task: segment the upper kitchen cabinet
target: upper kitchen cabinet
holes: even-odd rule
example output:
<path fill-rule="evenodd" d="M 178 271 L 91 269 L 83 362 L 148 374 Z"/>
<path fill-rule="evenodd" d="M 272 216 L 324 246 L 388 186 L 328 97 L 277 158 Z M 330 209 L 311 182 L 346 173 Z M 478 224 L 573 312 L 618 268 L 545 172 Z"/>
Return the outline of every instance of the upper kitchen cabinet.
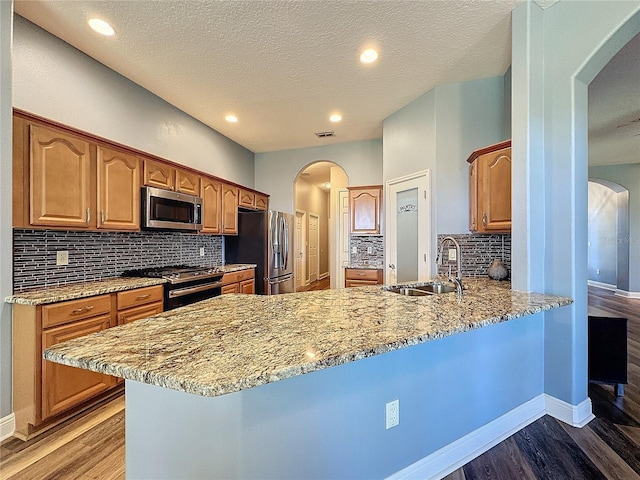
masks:
<path fill-rule="evenodd" d="M 483 233 L 503 233 L 511 231 L 511 141 L 510 140 L 476 150 L 468 159 L 470 176 L 469 191 L 470 204 L 469 209 L 469 227 L 472 232 Z"/>
<path fill-rule="evenodd" d="M 268 196 L 252 191 L 240 188 L 239 191 L 239 206 L 245 208 L 257 210 L 267 210 L 268 206 Z"/>
<path fill-rule="evenodd" d="M 144 185 L 168 190 L 177 191 L 188 194 L 198 196 L 200 193 L 200 176 L 196 173 L 178 168 L 166 163 L 144 158 Z"/>
<path fill-rule="evenodd" d="M 377 235 L 381 233 L 382 192 L 382 185 L 368 186 L 347 187 L 349 191 L 350 227 L 350 233 L 357 235 Z"/>
<path fill-rule="evenodd" d="M 222 234 L 237 235 L 238 233 L 238 216 L 239 194 L 239 190 L 237 187 L 222 183 Z"/>
<path fill-rule="evenodd" d="M 77 137 L 49 128 L 33 124 L 28 126 L 29 144 L 29 177 L 30 207 L 29 224 L 40 226 L 65 226 L 79 228 L 89 228 L 91 219 L 91 178 L 90 169 L 91 163 L 89 142 Z"/>
<path fill-rule="evenodd" d="M 140 174 L 139 159 L 135 156 L 104 147 L 97 146 L 97 227 L 102 229 L 127 230 L 138 230 L 140 226 Z"/>
<path fill-rule="evenodd" d="M 143 169 L 144 173 L 144 178 L 143 182 L 145 186 L 155 187 L 170 190 L 175 190 L 176 169 L 170 165 L 163 163 L 147 159 L 144 159 L 144 165 Z"/>
<path fill-rule="evenodd" d="M 202 208 L 202 226 L 201 233 L 217 234 L 221 234 L 222 206 L 222 183 L 218 180 L 208 177 L 201 177 L 201 184 L 200 195 L 203 201 Z"/>

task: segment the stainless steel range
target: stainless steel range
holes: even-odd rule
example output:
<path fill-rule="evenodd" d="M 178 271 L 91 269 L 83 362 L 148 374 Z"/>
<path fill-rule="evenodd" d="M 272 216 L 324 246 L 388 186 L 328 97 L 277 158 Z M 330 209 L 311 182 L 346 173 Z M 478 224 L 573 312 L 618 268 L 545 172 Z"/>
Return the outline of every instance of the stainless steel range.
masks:
<path fill-rule="evenodd" d="M 132 277 L 163 278 L 167 280 L 164 286 L 164 309 L 168 310 L 220 295 L 221 291 L 222 279 L 224 272 L 215 267 L 197 267 L 182 265 L 176 266 L 153 267 L 135 270 L 129 270 L 123 273 L 123 276 Z"/>

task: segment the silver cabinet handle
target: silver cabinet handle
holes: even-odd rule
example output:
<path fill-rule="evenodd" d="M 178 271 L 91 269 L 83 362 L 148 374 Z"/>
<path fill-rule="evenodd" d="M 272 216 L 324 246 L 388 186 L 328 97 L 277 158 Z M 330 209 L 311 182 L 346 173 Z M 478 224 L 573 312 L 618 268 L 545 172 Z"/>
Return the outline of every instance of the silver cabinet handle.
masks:
<path fill-rule="evenodd" d="M 86 220 L 88 224 L 90 222 L 91 216 L 90 212 L 90 208 L 87 208 L 86 215 L 87 220 Z"/>
<path fill-rule="evenodd" d="M 486 212 L 483 212 L 482 223 L 483 221 L 483 226 L 486 227 L 487 225 L 487 217 Z"/>
<path fill-rule="evenodd" d="M 103 224 L 104 226 L 105 221 L 105 217 L 104 210 L 101 210 L 101 224 Z"/>

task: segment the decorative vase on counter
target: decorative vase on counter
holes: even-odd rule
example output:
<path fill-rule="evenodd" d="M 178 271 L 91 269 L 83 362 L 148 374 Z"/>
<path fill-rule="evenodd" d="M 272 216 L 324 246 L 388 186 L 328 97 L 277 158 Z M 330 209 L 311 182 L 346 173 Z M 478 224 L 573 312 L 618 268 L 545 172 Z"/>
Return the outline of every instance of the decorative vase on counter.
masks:
<path fill-rule="evenodd" d="M 504 280 L 508 278 L 509 272 L 503 261 L 499 259 L 494 259 L 488 269 L 488 275 L 491 279 L 498 280 Z"/>

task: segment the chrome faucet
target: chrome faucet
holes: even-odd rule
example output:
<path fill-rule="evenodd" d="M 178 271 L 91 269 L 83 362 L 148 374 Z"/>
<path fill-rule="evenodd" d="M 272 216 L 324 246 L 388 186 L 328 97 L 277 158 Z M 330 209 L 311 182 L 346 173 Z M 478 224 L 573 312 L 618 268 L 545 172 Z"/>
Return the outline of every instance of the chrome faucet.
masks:
<path fill-rule="evenodd" d="M 443 266 L 443 260 L 444 246 L 449 243 L 453 243 L 456 251 L 457 270 L 455 278 L 451 276 L 451 270 L 449 267 L 449 281 L 455 284 L 457 291 L 458 295 L 462 295 L 463 291 L 462 279 L 461 264 L 461 249 L 459 244 L 456 239 L 450 236 L 448 236 L 443 238 L 441 242 L 438 256 L 436 262 L 438 266 Z"/>

